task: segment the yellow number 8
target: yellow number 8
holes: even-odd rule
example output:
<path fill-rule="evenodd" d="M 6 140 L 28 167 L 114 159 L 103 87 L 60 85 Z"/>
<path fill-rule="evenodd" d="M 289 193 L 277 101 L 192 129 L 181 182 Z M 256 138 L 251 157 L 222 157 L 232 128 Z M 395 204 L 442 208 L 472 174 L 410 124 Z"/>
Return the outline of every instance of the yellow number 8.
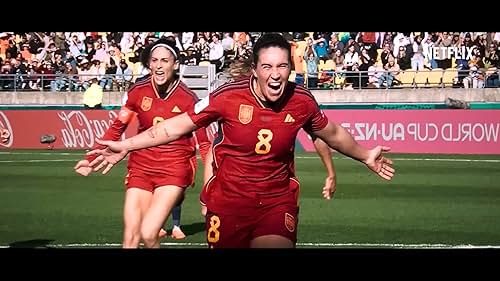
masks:
<path fill-rule="evenodd" d="M 270 152 L 271 146 L 270 142 L 273 138 L 273 134 L 271 130 L 267 129 L 262 129 L 260 130 L 259 130 L 257 138 L 258 138 L 259 142 L 257 142 L 255 148 L 255 152 L 258 154 L 266 154 Z"/>
<path fill-rule="evenodd" d="M 220 231 L 219 233 L 218 229 L 220 225 L 220 220 L 218 216 L 214 215 L 210 217 L 210 227 L 207 232 L 207 238 L 208 242 L 213 243 L 215 243 L 219 241 Z"/>

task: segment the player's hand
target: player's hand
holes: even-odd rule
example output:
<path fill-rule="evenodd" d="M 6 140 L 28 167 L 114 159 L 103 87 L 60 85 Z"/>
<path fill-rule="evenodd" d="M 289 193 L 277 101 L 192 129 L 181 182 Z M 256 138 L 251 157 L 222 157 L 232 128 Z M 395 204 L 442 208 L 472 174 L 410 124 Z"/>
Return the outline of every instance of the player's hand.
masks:
<path fill-rule="evenodd" d="M 93 170 L 88 160 L 80 160 L 75 166 L 74 168 L 75 172 L 83 176 L 88 176 L 92 171 Z"/>
<path fill-rule="evenodd" d="M 106 174 L 113 166 L 124 158 L 128 154 L 128 150 L 124 147 L 122 142 L 117 141 L 103 140 L 96 139 L 96 142 L 106 147 L 102 149 L 97 149 L 87 152 L 87 155 L 97 155 L 96 159 L 90 162 L 89 166 L 93 167 L 93 171 L 98 171 L 104 168 L 101 174 Z"/>
<path fill-rule="evenodd" d="M 392 167 L 393 161 L 390 159 L 385 157 L 382 153 L 390 151 L 390 147 L 382 146 L 378 146 L 370 150 L 368 159 L 367 159 L 365 164 L 373 171 L 382 178 L 386 180 L 391 180 L 395 173 L 395 169 Z"/>
<path fill-rule="evenodd" d="M 327 177 L 325 180 L 325 184 L 322 190 L 323 197 L 328 200 L 330 200 L 333 196 L 336 190 L 336 177 Z"/>

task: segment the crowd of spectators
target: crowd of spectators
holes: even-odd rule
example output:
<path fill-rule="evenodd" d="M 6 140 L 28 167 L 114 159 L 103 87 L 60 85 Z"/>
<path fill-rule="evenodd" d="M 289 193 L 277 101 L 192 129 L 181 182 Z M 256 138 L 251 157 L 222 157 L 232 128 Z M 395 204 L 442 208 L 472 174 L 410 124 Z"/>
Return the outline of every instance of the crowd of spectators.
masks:
<path fill-rule="evenodd" d="M 218 72 L 224 71 L 231 62 L 242 57 L 248 57 L 253 43 L 260 36 L 261 32 L 26 32 L 22 33 L 0 32 L 0 86 L 2 90 L 85 91 L 94 78 L 105 91 L 114 90 L 123 91 L 139 77 L 147 73 L 139 59 L 144 46 L 161 37 L 173 39 L 181 51 L 180 63 L 188 65 L 215 64 Z M 499 52 L 500 32 L 411 32 L 407 33 L 385 32 L 285 32 L 292 46 L 294 80 L 311 88 L 334 84 L 341 78 L 344 84 L 356 87 L 391 87 L 399 82 L 397 76 L 400 71 L 431 69 L 439 68 L 444 70 L 452 68 L 457 70 L 456 85 L 463 87 L 498 87 Z M 440 59 L 429 59 L 428 49 L 432 47 L 456 47 L 459 51 L 466 47 L 473 51 L 472 58 L 458 56 Z"/>

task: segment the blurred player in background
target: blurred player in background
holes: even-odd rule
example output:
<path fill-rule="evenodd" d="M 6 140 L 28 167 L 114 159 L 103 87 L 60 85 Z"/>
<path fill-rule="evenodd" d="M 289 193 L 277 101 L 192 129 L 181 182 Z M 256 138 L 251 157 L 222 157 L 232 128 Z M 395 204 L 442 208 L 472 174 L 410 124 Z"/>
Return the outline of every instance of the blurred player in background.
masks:
<path fill-rule="evenodd" d="M 128 173 L 125 180 L 126 190 L 124 206 L 124 225 L 123 248 L 138 248 L 142 239 L 145 247 L 150 248 L 159 248 L 160 230 L 168 217 L 173 207 L 181 203 L 183 199 L 185 189 L 194 183 L 195 173 L 196 149 L 194 143 L 194 136 L 190 131 L 170 144 L 138 150 L 131 154 L 128 161 Z M 197 96 L 181 81 L 176 73 L 179 67 L 179 51 L 173 42 L 165 39 L 159 39 L 147 47 L 142 53 L 141 62 L 149 68 L 151 75 L 134 84 L 128 91 L 128 97 L 126 103 L 120 111 L 117 118 L 105 134 L 102 139 L 119 140 L 133 118 L 137 117 L 139 124 L 138 133 L 145 131 L 163 120 L 179 115 L 193 107 L 198 100 Z M 75 167 L 75 171 L 84 176 L 89 174 L 93 168 L 88 164 L 95 158 L 91 156 L 79 161 Z M 195 132 L 199 139 L 206 139 L 205 129 L 201 128 Z M 203 145 L 208 150 L 210 142 Z"/>

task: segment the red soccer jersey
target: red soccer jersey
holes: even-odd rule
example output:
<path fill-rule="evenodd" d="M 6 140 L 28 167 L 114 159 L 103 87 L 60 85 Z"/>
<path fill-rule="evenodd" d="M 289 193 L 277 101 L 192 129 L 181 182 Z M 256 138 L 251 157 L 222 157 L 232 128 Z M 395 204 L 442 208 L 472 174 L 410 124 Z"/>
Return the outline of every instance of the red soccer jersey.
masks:
<path fill-rule="evenodd" d="M 207 204 L 211 210 L 220 212 L 230 205 L 234 208 L 262 203 L 260 199 L 280 197 L 289 191 L 290 178 L 294 176 L 293 166 L 295 141 L 299 129 L 304 128 L 307 132 L 311 132 L 323 129 L 327 124 L 328 120 L 322 113 L 314 98 L 308 90 L 294 83 L 288 83 L 281 100 L 271 108 L 266 107 L 258 98 L 251 84 L 253 77 L 223 85 L 188 111 L 188 115 L 198 127 L 203 127 L 214 121 L 219 120 L 219 131 L 214 143 L 215 178 L 207 185 L 208 199 Z M 235 202 L 236 197 L 242 199 Z"/>
<path fill-rule="evenodd" d="M 148 78 L 135 84 L 129 89 L 127 102 L 121 110 L 117 118 L 102 139 L 118 140 L 127 127 L 130 121 L 132 112 L 137 117 L 139 125 L 138 129 L 138 133 L 148 129 L 155 124 L 163 120 L 180 114 L 192 108 L 199 99 L 183 82 L 177 80 L 169 91 L 163 100 L 158 94 L 151 78 Z M 168 144 L 158 146 L 134 151 L 130 153 L 128 164 L 128 168 L 138 168 L 150 173 L 160 172 L 168 166 L 180 162 L 187 161 L 196 154 L 195 142 L 193 138 L 193 134 L 188 134 L 175 141 Z M 204 128 L 195 131 L 200 141 L 200 145 L 208 137 L 201 135 L 206 133 Z"/>

